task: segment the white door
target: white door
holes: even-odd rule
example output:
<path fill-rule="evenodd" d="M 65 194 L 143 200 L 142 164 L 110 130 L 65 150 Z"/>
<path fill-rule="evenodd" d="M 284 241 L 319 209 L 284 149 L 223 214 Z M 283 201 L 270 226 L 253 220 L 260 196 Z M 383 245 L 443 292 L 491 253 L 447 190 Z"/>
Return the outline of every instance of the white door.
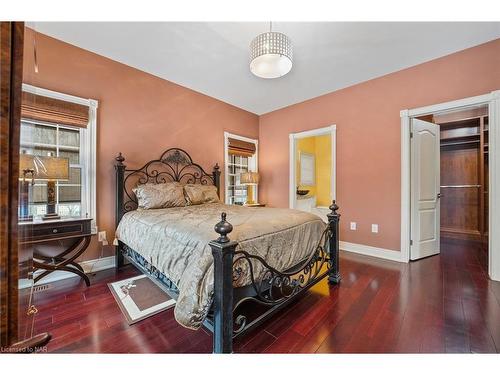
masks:
<path fill-rule="evenodd" d="M 414 260 L 440 253 L 440 140 L 439 125 L 415 119 L 412 119 L 411 160 L 411 243 L 410 259 Z"/>

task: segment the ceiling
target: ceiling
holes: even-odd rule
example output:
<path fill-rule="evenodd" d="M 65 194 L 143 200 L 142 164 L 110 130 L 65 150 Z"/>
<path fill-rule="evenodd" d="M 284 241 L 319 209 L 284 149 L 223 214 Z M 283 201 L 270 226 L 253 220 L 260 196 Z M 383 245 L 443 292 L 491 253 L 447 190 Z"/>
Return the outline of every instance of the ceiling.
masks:
<path fill-rule="evenodd" d="M 489 41 L 500 37 L 500 23 L 452 23 L 448 22 L 426 23 L 277 22 L 273 23 L 273 30 L 284 32 L 292 39 L 294 51 L 294 62 L 292 70 L 288 75 L 277 79 L 267 80 L 253 76 L 249 69 L 249 44 L 254 36 L 269 29 L 268 22 L 250 22 L 246 23 L 214 22 L 37 22 L 27 24 L 40 32 L 221 100 L 259 115 L 330 92 Z"/>

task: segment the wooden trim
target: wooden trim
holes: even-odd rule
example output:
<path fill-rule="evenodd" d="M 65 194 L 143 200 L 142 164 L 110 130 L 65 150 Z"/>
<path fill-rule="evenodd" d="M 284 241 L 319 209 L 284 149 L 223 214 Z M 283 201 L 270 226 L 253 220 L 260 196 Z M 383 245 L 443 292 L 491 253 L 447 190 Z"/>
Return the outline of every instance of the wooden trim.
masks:
<path fill-rule="evenodd" d="M 0 275 L 0 302 L 1 306 L 0 323 L 0 347 L 12 345 L 17 341 L 18 285 L 17 231 L 18 187 L 18 173 L 19 152 L 21 92 L 23 65 L 24 22 L 0 22 L 0 113 L 0 130 L 1 134 L 0 157 L 0 265 L 2 271 Z"/>

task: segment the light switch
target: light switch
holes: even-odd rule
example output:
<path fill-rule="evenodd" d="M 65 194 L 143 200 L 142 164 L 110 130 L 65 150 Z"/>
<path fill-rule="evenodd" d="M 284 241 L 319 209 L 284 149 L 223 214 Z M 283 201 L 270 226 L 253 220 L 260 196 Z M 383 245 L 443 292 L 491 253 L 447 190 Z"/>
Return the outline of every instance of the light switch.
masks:
<path fill-rule="evenodd" d="M 379 230 L 378 225 L 379 224 L 372 224 L 372 233 L 378 233 Z"/>
<path fill-rule="evenodd" d="M 356 230 L 357 228 L 357 226 L 356 222 L 350 222 L 350 229 L 352 230 Z"/>

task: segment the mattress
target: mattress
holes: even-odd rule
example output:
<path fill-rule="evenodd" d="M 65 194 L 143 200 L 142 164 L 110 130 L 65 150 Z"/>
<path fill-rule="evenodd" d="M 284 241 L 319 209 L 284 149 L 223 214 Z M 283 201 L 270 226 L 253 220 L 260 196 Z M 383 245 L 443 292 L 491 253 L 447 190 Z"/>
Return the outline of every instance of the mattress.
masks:
<path fill-rule="evenodd" d="M 175 308 L 175 319 L 186 328 L 199 329 L 210 308 L 213 297 L 213 258 L 209 242 L 218 238 L 213 226 L 220 221 L 221 212 L 227 212 L 227 221 L 233 225 L 233 231 L 229 235 L 230 239 L 239 243 L 237 249 L 262 257 L 268 264 L 280 271 L 288 269 L 308 257 L 315 249 L 327 225 L 316 215 L 296 210 L 260 207 L 256 208 L 211 203 L 193 206 L 148 210 L 137 210 L 126 213 L 119 224 L 116 234 L 116 238 L 131 248 L 175 283 L 179 290 L 179 295 Z M 251 283 L 248 267 L 242 267 L 242 272 L 234 283 L 235 288 Z M 254 279 L 264 276 L 265 270 L 260 264 L 254 264 Z"/>

